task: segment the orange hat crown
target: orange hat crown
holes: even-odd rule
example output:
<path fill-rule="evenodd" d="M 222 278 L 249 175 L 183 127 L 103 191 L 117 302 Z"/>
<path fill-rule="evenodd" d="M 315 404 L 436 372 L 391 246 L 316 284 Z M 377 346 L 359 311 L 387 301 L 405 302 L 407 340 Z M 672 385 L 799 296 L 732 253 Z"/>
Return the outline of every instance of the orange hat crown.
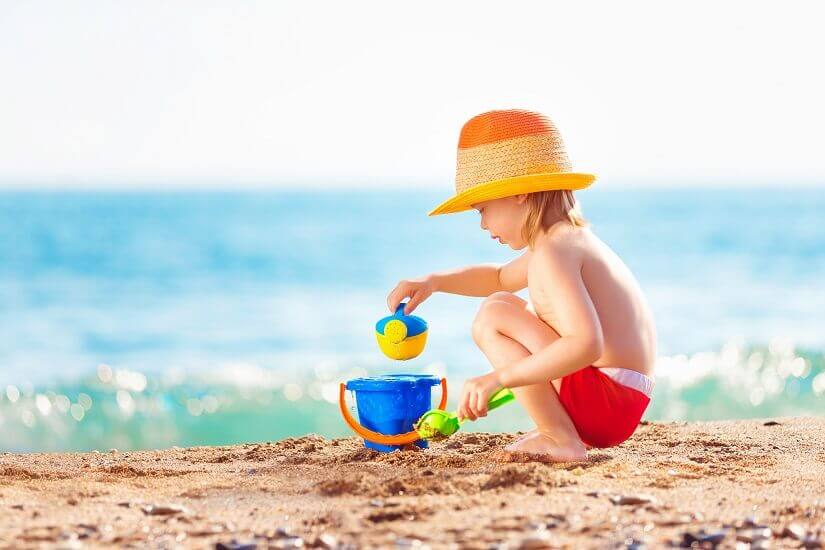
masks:
<path fill-rule="evenodd" d="M 548 117 L 536 112 L 519 109 L 489 111 L 475 116 L 464 124 L 459 137 L 455 183 L 456 195 L 446 201 L 431 211 L 430 215 L 453 213 L 470 209 L 475 203 L 516 194 L 558 189 L 581 189 L 590 185 L 595 178 L 593 174 L 573 173 L 561 136 L 556 127 Z"/>

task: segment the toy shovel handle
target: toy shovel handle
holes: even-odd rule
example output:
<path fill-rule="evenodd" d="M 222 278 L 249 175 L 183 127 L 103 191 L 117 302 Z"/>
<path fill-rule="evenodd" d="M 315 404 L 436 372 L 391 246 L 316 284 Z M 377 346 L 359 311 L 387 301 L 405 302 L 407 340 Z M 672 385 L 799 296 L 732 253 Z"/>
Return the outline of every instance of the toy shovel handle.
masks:
<path fill-rule="evenodd" d="M 491 396 L 488 402 L 488 411 L 492 410 L 513 400 L 515 396 L 509 388 L 502 388 L 495 393 Z"/>

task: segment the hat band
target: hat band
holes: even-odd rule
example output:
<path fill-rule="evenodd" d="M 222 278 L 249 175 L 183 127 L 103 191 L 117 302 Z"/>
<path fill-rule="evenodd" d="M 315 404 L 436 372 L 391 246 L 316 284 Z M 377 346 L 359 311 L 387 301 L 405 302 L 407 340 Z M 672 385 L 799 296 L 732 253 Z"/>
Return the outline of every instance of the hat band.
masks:
<path fill-rule="evenodd" d="M 525 136 L 503 140 L 458 150 L 456 176 L 456 192 L 461 193 L 472 187 L 489 181 L 529 174 L 568 172 L 572 169 L 561 139 L 557 132 Z"/>

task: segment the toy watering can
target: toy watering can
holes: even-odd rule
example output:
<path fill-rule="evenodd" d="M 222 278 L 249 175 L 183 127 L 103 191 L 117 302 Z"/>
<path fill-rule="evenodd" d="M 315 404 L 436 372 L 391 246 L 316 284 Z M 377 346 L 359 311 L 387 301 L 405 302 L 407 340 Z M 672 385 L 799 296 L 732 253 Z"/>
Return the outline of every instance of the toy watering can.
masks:
<path fill-rule="evenodd" d="M 400 303 L 397 307 L 394 314 L 386 317 L 377 322 L 375 328 L 376 339 L 381 350 L 389 358 L 399 360 L 407 360 L 418 356 L 423 350 L 427 341 L 428 327 L 426 321 L 420 317 L 413 315 L 406 315 L 402 312 L 407 303 Z"/>

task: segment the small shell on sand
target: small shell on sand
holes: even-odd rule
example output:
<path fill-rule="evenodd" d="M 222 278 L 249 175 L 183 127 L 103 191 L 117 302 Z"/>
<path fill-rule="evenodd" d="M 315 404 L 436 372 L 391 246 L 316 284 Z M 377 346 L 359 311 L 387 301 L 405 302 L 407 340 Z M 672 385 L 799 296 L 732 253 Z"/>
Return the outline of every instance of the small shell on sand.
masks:
<path fill-rule="evenodd" d="M 609 498 L 613 504 L 620 505 L 635 505 L 651 503 L 655 503 L 656 499 L 653 496 L 637 494 L 639 495 L 615 495 Z"/>
<path fill-rule="evenodd" d="M 150 505 L 142 506 L 142 511 L 147 515 L 161 516 L 166 515 L 187 514 L 188 510 L 183 506 L 175 504 L 157 505 Z"/>

